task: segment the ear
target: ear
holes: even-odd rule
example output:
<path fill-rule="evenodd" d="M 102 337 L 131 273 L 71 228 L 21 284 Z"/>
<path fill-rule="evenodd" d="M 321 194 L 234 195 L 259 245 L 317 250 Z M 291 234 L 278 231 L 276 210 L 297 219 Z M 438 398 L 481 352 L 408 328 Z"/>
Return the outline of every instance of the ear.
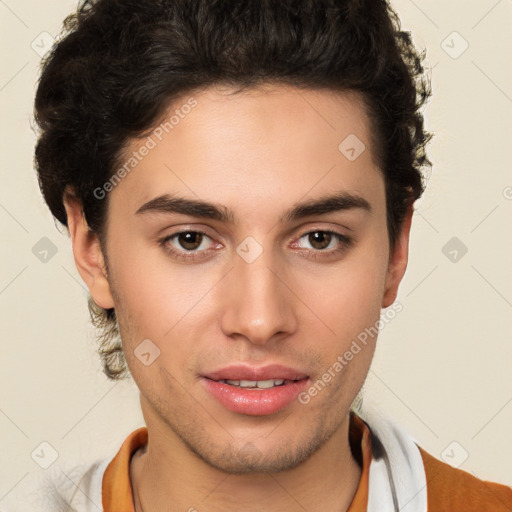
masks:
<path fill-rule="evenodd" d="M 64 205 L 66 210 L 68 223 L 68 228 L 72 241 L 72 246 L 75 262 L 77 269 L 88 288 L 92 298 L 97 305 L 105 309 L 109 309 L 115 307 L 108 280 L 105 263 L 98 236 L 91 231 L 84 217 L 81 203 L 72 192 L 67 190 L 64 194 Z"/>
<path fill-rule="evenodd" d="M 408 207 L 403 221 L 402 226 L 393 251 L 390 255 L 389 259 L 382 304 L 382 308 L 386 308 L 393 304 L 397 296 L 398 288 L 407 267 L 408 260 L 409 238 L 413 212 L 413 204 L 411 203 Z"/>

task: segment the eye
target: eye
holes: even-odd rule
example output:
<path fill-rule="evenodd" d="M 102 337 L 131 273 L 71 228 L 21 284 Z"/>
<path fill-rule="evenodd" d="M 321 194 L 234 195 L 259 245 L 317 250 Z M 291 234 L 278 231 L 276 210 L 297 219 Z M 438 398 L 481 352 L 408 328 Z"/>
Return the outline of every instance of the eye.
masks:
<path fill-rule="evenodd" d="M 305 250 L 314 254 L 323 253 L 327 256 L 328 255 L 336 254 L 348 248 L 352 243 L 352 239 L 343 234 L 332 231 L 324 230 L 314 230 L 304 234 L 292 245 L 297 248 Z"/>
<path fill-rule="evenodd" d="M 211 238 L 204 232 L 197 230 L 189 230 L 175 233 L 164 238 L 160 242 L 166 252 L 175 258 L 187 260 L 204 257 L 206 257 L 211 250 L 214 250 L 215 245 L 219 246 L 221 244 L 215 244 Z"/>
<path fill-rule="evenodd" d="M 159 241 L 160 244 L 169 255 L 174 258 L 190 261 L 208 257 L 211 252 L 223 246 L 213 241 L 211 237 L 201 230 L 185 230 L 169 235 Z M 314 230 L 303 234 L 291 246 L 300 250 L 301 253 L 306 252 L 314 258 L 325 256 L 326 257 L 336 255 L 344 251 L 353 243 L 352 239 L 338 232 L 326 230 Z"/>
<path fill-rule="evenodd" d="M 187 251 L 192 251 L 202 249 L 202 250 L 206 249 L 205 245 L 207 245 L 206 241 L 210 238 L 205 234 L 201 232 L 195 231 L 189 231 L 185 232 L 181 232 L 171 236 L 168 241 L 173 244 L 175 248 L 180 249 L 184 249 Z"/>
<path fill-rule="evenodd" d="M 330 248 L 331 244 L 336 241 L 335 233 L 326 231 L 316 231 L 305 234 L 299 240 L 305 239 L 314 249 L 319 250 L 324 250 Z M 304 246 L 299 243 L 299 247 L 304 248 Z"/>

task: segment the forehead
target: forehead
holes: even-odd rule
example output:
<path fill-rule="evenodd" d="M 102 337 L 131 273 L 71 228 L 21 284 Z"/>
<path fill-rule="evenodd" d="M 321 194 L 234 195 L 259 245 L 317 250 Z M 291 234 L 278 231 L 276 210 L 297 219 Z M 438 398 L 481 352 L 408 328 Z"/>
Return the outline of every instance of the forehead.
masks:
<path fill-rule="evenodd" d="M 371 127 L 361 95 L 353 92 L 335 92 L 327 90 L 303 90 L 288 86 L 266 86 L 235 92 L 232 88 L 216 86 L 185 96 L 174 102 L 147 137 L 131 141 L 122 157 L 120 166 L 131 160 L 134 165 L 112 193 L 112 201 L 123 195 L 122 203 L 133 213 L 145 202 L 164 193 L 175 193 L 247 208 L 249 201 L 262 206 L 264 202 L 296 201 L 309 195 L 322 195 L 340 190 L 375 196 L 382 192 L 383 180 L 372 156 Z"/>

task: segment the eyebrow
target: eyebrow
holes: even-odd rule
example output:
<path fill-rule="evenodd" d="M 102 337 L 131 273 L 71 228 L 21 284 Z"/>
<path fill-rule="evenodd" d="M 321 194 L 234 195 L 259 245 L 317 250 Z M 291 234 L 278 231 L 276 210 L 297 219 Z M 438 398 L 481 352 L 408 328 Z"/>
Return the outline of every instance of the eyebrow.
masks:
<path fill-rule="evenodd" d="M 234 223 L 235 217 L 234 213 L 224 206 L 200 200 L 175 197 L 164 194 L 145 203 L 136 211 L 136 215 L 149 213 L 158 214 L 169 214 L 176 213 L 194 217 L 210 219 L 226 223 Z M 370 203 L 362 197 L 356 194 L 344 192 L 339 193 L 305 201 L 301 203 L 297 203 L 280 217 L 279 222 L 288 223 L 312 216 L 326 214 L 346 210 L 359 209 L 370 212 L 372 211 Z"/>

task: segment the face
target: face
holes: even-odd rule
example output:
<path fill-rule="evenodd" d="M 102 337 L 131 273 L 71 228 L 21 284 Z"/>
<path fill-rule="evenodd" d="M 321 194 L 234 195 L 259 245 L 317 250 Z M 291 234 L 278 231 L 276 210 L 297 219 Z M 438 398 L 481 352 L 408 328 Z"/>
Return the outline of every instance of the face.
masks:
<path fill-rule="evenodd" d="M 175 438 L 208 464 L 229 472 L 278 471 L 297 466 L 338 432 L 368 372 L 376 341 L 370 337 L 350 361 L 343 357 L 359 334 L 378 323 L 381 307 L 392 304 L 401 275 L 388 247 L 384 178 L 372 159 L 371 128 L 361 99 L 355 94 L 276 87 L 231 94 L 229 89 L 210 88 L 174 104 L 163 121 L 175 116 L 167 130 L 157 127 L 150 137 L 130 142 L 124 162 L 136 154 L 136 164 L 109 193 L 106 252 L 108 259 L 108 288 L 116 311 L 127 363 L 140 392 L 143 412 L 149 428 Z M 109 308 L 108 300 L 91 285 L 91 294 L 99 304 Z"/>

